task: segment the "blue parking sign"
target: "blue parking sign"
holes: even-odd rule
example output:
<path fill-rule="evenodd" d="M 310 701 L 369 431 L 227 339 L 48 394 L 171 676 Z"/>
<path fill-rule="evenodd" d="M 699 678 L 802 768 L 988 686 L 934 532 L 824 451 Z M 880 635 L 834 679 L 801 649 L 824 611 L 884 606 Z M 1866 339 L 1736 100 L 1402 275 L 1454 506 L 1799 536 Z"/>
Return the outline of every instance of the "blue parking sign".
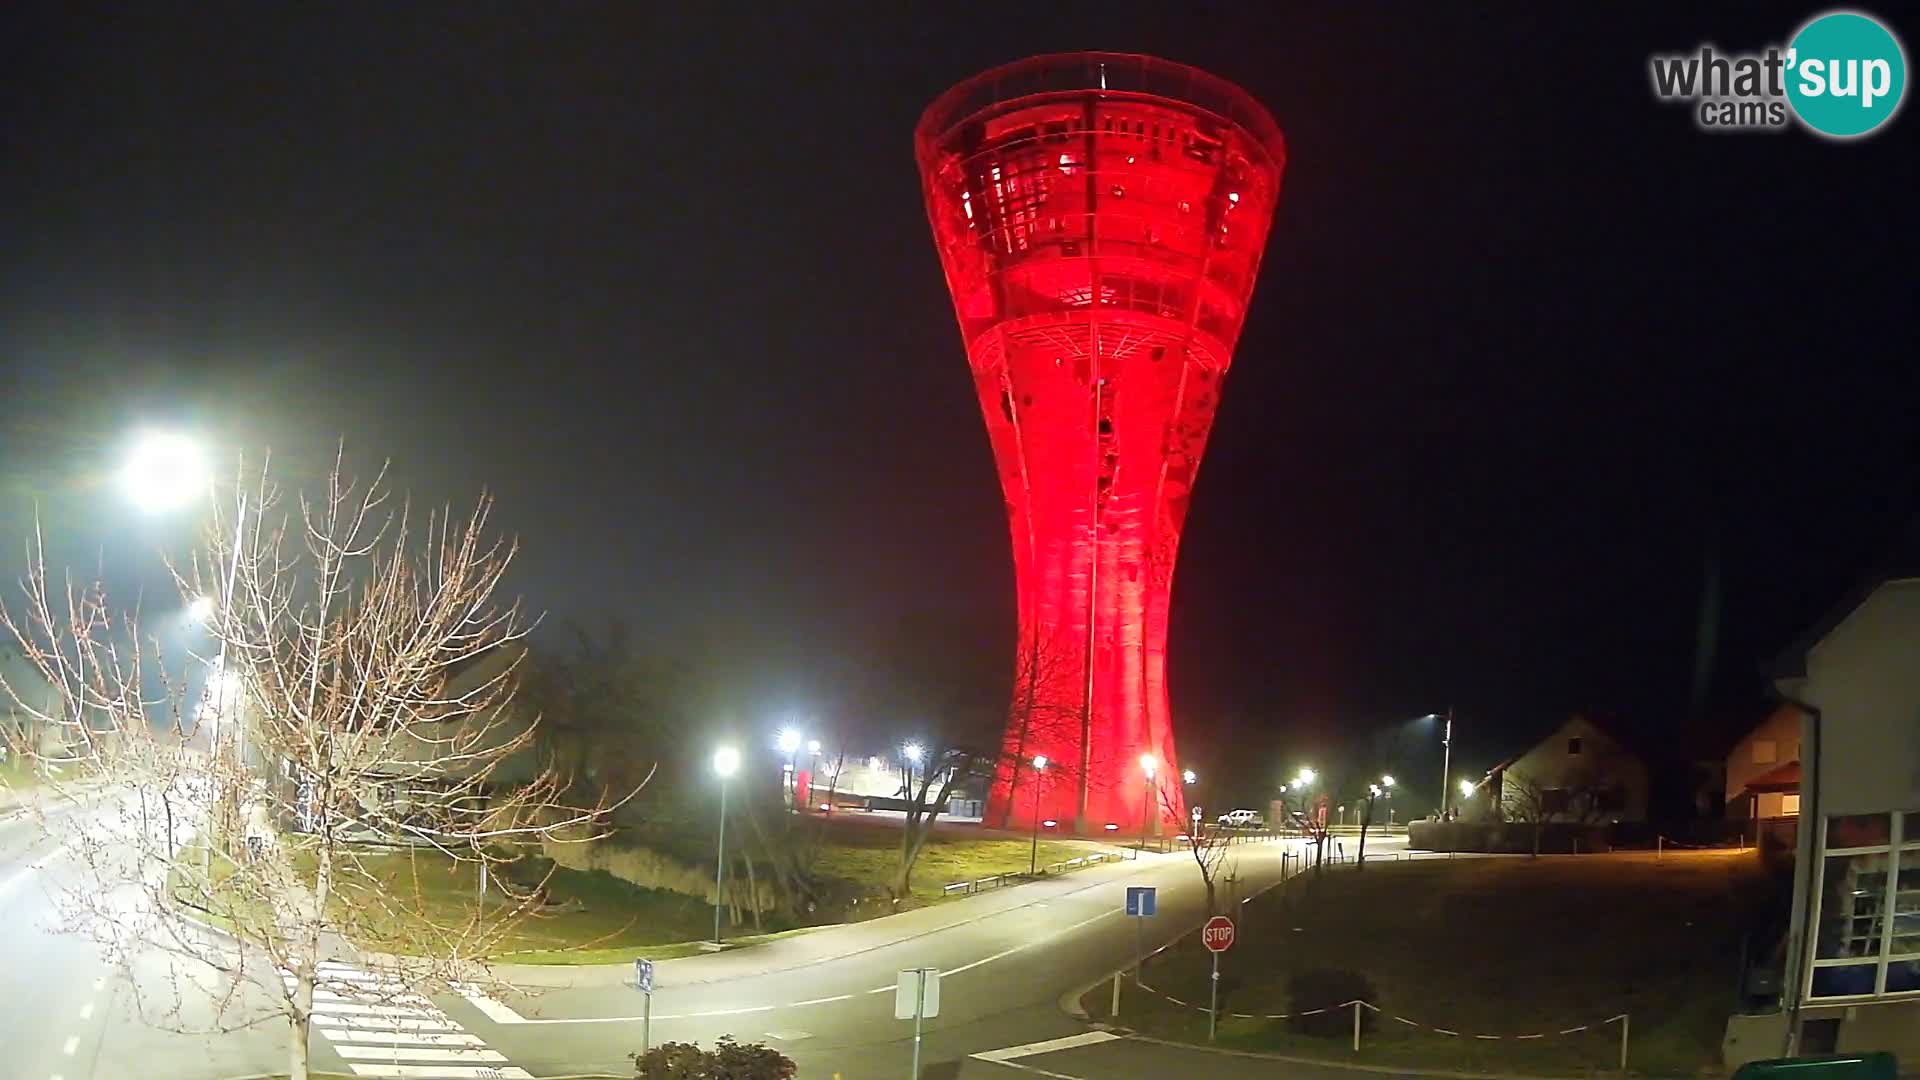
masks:
<path fill-rule="evenodd" d="M 1155 887 L 1139 886 L 1129 886 L 1126 891 L 1125 912 L 1128 916 L 1139 917 L 1152 917 L 1156 911 L 1156 891 Z"/>

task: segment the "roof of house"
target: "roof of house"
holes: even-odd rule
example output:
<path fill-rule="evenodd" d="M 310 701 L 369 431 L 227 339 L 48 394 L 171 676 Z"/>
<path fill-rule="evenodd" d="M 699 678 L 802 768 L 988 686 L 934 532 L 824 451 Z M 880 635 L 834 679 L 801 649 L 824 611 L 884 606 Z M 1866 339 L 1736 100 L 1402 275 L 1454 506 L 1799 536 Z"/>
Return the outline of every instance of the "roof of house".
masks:
<path fill-rule="evenodd" d="M 1740 794 L 1781 793 L 1799 792 L 1802 772 L 1800 762 L 1796 760 L 1778 766 L 1750 780 L 1745 786 Z"/>
<path fill-rule="evenodd" d="M 1625 752 L 1644 761 L 1645 756 L 1635 743 L 1621 737 L 1613 727 L 1596 719 L 1591 712 L 1575 711 L 1549 731 L 1488 770 L 1486 777 L 1490 778 L 1493 774 L 1504 770 L 1576 721 L 1584 720 L 1588 725 L 1610 738 Z"/>
<path fill-rule="evenodd" d="M 1909 521 L 1901 535 L 1882 558 L 1878 567 L 1866 575 L 1835 605 L 1776 656 L 1768 668 L 1768 675 L 1773 680 L 1805 678 L 1807 657 L 1811 651 L 1875 593 L 1882 586 L 1892 581 L 1920 579 L 1920 515 Z"/>

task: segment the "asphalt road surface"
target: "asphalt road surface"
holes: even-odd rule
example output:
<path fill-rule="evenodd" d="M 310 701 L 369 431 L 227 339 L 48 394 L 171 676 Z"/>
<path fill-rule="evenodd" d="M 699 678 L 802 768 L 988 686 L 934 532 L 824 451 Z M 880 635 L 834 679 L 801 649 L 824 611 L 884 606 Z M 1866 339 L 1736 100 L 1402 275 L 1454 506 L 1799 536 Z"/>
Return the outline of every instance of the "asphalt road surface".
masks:
<path fill-rule="evenodd" d="M 923 1077 L 989 1080 L 1023 1073 L 1082 1078 L 1244 1076 L 1245 1060 L 1093 1033 L 1061 1011 L 1061 997 L 1101 979 L 1204 919 L 1204 889 L 1190 856 L 1180 852 L 1107 865 L 880 920 L 790 937 L 769 944 L 657 964 L 650 1038 L 709 1043 L 724 1034 L 776 1046 L 800 1063 L 802 1077 L 896 1080 L 909 1072 L 913 1025 L 892 1015 L 897 971 L 924 966 L 942 970 L 940 1014 L 923 1025 Z M 273 1027 L 212 1035 L 177 1035 L 143 1023 L 134 1002 L 176 1004 L 170 965 L 156 958 L 129 979 L 102 965 L 95 943 L 62 930 L 56 885 L 76 874 L 71 853 L 57 850 L 27 821 L 0 824 L 0 1080 L 101 1080 L 230 1077 L 281 1068 L 284 1035 Z M 359 1001 L 352 956 L 341 956 L 331 972 L 345 984 L 316 1004 L 315 1067 L 364 1076 L 440 1080 L 632 1073 L 625 1056 L 641 1046 L 641 997 L 624 968 L 513 969 L 514 982 L 539 984 L 531 996 L 495 1000 L 477 995 L 415 1002 Z M 1233 848 L 1231 897 L 1242 900 L 1278 882 L 1282 852 L 1298 842 L 1268 842 Z M 1159 911 L 1151 920 L 1132 920 L 1121 911 L 1127 885 L 1154 885 Z M 195 1021 L 190 991 L 176 999 Z M 1287 1075 L 1318 1076 L 1322 1070 L 1289 1067 Z"/>

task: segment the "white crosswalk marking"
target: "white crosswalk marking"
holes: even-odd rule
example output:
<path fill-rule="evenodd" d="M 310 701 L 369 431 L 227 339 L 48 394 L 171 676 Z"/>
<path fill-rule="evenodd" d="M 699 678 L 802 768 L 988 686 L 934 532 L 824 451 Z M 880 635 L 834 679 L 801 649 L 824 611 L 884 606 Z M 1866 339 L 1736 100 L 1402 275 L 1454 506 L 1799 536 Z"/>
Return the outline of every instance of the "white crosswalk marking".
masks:
<path fill-rule="evenodd" d="M 453 1046 L 485 1046 L 484 1041 L 479 1036 L 466 1032 L 412 1032 L 371 1028 L 345 1028 L 333 1026 L 320 1026 L 319 1030 L 329 1041 L 381 1045 Z M 316 1026 L 326 1024 L 325 1020 L 315 1019 Z"/>
<path fill-rule="evenodd" d="M 319 964 L 314 992 L 313 1024 L 355 1076 L 396 1080 L 532 1080 L 531 1073 L 506 1063 L 507 1056 L 487 1046 L 483 1038 L 468 1032 L 421 995 L 405 993 L 400 981 L 366 972 L 346 964 L 330 961 Z M 285 970 L 281 974 L 291 988 L 297 981 Z"/>
<path fill-rule="evenodd" d="M 372 1060 L 387 1060 L 399 1062 L 503 1062 L 507 1060 L 503 1054 L 486 1047 L 423 1047 L 360 1045 L 339 1045 L 333 1049 L 345 1059 Z"/>
<path fill-rule="evenodd" d="M 510 1067 L 494 1068 L 487 1065 L 364 1065 L 357 1060 L 348 1065 L 356 1076 L 383 1076 L 389 1080 L 534 1080 L 534 1074 L 523 1068 Z"/>

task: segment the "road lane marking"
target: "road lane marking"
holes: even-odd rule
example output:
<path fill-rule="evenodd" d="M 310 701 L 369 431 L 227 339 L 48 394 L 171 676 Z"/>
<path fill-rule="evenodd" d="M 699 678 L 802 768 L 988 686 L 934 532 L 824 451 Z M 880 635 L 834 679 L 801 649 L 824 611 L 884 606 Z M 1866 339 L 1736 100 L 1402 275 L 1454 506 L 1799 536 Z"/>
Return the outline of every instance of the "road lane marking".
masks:
<path fill-rule="evenodd" d="M 77 838 L 61 844 L 50 853 L 43 857 L 30 863 L 0 883 L 0 898 L 4 897 L 17 885 L 31 875 L 44 869 L 50 864 L 62 856 L 78 842 Z"/>
<path fill-rule="evenodd" d="M 480 993 L 463 991 L 462 996 L 471 1004 L 495 1023 L 507 1024 L 524 1023 L 524 1019 L 518 1012 L 506 1004 Z"/>
<path fill-rule="evenodd" d="M 96 1005 L 90 1001 L 84 1005 L 80 1011 L 80 1019 L 85 1020 L 89 1020 L 93 1014 Z"/>
<path fill-rule="evenodd" d="M 76 1053 L 79 1042 L 79 1036 L 69 1036 L 65 1041 L 62 1050 L 63 1055 L 68 1056 L 72 1056 Z"/>
<path fill-rule="evenodd" d="M 1119 1039 L 1118 1035 L 1105 1031 L 1090 1031 L 1075 1035 L 972 1054 L 972 1058 L 990 1062 L 1001 1063 L 1014 1059 L 1098 1044 Z"/>

